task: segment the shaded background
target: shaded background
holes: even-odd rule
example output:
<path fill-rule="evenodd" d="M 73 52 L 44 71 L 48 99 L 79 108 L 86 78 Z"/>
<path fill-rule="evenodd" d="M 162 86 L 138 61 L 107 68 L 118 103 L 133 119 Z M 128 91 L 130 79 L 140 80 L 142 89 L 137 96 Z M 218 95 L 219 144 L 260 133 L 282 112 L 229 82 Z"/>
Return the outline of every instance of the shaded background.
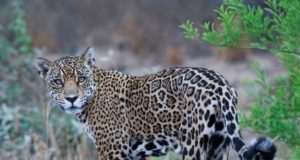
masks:
<path fill-rule="evenodd" d="M 219 49 L 200 40 L 194 41 L 186 40 L 178 26 L 187 20 L 191 20 L 199 26 L 205 22 L 215 20 L 215 14 L 213 10 L 222 2 L 218 0 L 130 0 L 126 1 L 112 0 L 27 0 L 22 3 L 21 8 L 24 12 L 24 19 L 27 25 L 27 30 L 32 39 L 33 51 L 24 59 L 23 55 L 8 57 L 2 56 L 1 68 L 9 68 L 4 71 L 9 73 L 11 68 L 15 76 L 0 75 L 1 82 L 0 101 L 1 113 L 6 116 L 0 121 L 2 125 L 0 131 L 0 159 L 45 159 L 79 159 L 96 159 L 96 154 L 93 145 L 83 132 L 81 127 L 72 117 L 62 113 L 56 106 L 48 118 L 46 106 L 49 100 L 44 83 L 37 77 L 34 69 L 31 65 L 33 57 L 42 56 L 53 60 L 61 56 L 80 54 L 87 46 L 93 46 L 96 51 L 96 61 L 99 66 L 105 69 L 116 69 L 132 75 L 140 75 L 154 72 L 166 67 L 179 66 L 194 66 L 211 68 L 223 74 L 238 91 L 239 95 L 239 103 L 244 113 L 248 115 L 248 108 L 251 104 L 245 89 L 247 82 L 255 79 L 251 66 L 254 62 L 259 61 L 271 77 L 285 73 L 279 62 L 273 55 L 248 49 L 232 48 Z M 0 0 L 0 21 L 3 27 L 9 24 L 11 13 L 10 0 Z M 255 132 L 247 130 L 244 134 L 247 140 L 255 136 Z M 5 29 L 2 34 L 10 40 L 14 37 Z M 252 5 L 261 5 L 259 0 L 254 1 L 247 1 Z M 16 62 L 22 65 L 10 66 Z M 24 62 L 26 67 L 22 67 Z"/>
<path fill-rule="evenodd" d="M 217 0 L 212 1 L 206 0 L 201 1 L 193 0 L 188 3 L 181 0 L 164 0 L 160 1 L 150 0 L 136 0 L 128 1 L 106 0 L 97 1 L 93 0 L 84 1 L 76 0 L 51 1 L 51 0 L 42 1 L 36 0 L 32 0 L 24 5 L 27 12 L 26 21 L 31 21 L 28 24 L 28 30 L 34 40 L 34 45 L 40 47 L 45 47 L 48 51 L 55 52 L 59 51 L 68 52 L 76 52 L 81 47 L 85 45 L 91 45 L 99 47 L 111 47 L 123 50 L 128 50 L 136 54 L 145 54 L 162 52 L 168 45 L 173 47 L 178 45 L 182 46 L 191 45 L 182 36 L 181 31 L 177 28 L 182 22 L 188 19 L 201 23 L 212 17 L 213 8 L 218 4 Z M 198 44 L 193 46 L 193 50 L 190 49 L 191 52 L 197 52 L 197 49 L 205 50 L 206 47 Z"/>

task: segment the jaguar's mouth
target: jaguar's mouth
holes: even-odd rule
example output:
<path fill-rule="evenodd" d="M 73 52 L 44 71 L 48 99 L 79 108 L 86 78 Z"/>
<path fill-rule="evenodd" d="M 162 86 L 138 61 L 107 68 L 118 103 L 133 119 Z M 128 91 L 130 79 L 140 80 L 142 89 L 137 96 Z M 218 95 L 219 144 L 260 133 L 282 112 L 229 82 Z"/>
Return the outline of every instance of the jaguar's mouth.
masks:
<path fill-rule="evenodd" d="M 68 108 L 64 108 L 64 112 L 65 111 L 68 113 L 77 113 L 82 111 L 84 107 L 83 106 L 79 107 L 76 106 L 72 106 Z"/>

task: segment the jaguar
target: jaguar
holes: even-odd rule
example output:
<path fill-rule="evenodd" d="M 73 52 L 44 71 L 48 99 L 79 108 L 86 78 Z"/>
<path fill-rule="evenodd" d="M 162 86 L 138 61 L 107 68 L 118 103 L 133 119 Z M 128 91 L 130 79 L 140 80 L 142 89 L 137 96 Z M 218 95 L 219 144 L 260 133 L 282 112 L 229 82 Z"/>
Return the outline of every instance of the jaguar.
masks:
<path fill-rule="evenodd" d="M 183 160 L 227 160 L 230 146 L 235 150 L 240 160 L 271 160 L 275 157 L 276 147 L 270 138 L 264 137 L 255 138 L 250 144 L 246 144 L 242 138 L 239 127 L 237 111 L 237 94 L 235 90 L 223 76 L 215 71 L 204 68 L 188 67 L 177 67 L 162 70 L 156 73 L 140 76 L 132 76 L 116 71 L 103 70 L 95 65 L 94 49 L 90 47 L 79 56 L 66 56 L 53 61 L 40 57 L 35 59 L 35 65 L 40 76 L 45 80 L 48 91 L 53 100 L 67 113 L 74 115 L 83 125 L 90 138 L 94 141 L 101 160 L 144 160 L 150 156 L 163 156 L 169 151 L 174 151 Z"/>

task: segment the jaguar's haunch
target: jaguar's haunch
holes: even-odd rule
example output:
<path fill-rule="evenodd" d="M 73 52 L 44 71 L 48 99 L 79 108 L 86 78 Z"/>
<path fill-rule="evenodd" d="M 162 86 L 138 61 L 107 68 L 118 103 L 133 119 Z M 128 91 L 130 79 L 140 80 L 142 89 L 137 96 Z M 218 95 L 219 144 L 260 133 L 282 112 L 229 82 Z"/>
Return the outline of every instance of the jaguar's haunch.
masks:
<path fill-rule="evenodd" d="M 43 58 L 37 58 L 35 63 L 40 75 L 45 79 L 49 93 L 56 102 L 67 112 L 75 115 L 85 127 L 88 134 L 95 143 L 101 160 L 138 160 L 150 156 L 158 156 L 163 155 L 172 150 L 179 154 L 182 160 L 224 160 L 228 158 L 228 151 L 230 144 L 241 160 L 272 160 L 277 149 L 269 138 L 259 138 L 249 145 L 245 145 L 240 134 L 236 109 L 237 103 L 237 94 L 224 77 L 214 71 L 203 68 L 174 68 L 166 69 L 156 73 L 138 77 L 125 74 L 115 71 L 106 71 L 94 66 L 94 49 L 89 48 L 80 56 L 70 56 L 61 58 L 52 62 Z"/>

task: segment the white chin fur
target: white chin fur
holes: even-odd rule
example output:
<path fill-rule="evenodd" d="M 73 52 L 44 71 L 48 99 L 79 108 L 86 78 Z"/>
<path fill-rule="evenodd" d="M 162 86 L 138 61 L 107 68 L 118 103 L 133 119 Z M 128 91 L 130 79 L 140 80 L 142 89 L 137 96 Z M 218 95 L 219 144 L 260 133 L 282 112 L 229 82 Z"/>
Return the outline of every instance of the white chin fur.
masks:
<path fill-rule="evenodd" d="M 75 114 L 79 113 L 83 111 L 83 108 L 73 108 L 75 107 L 71 108 L 65 109 L 65 112 L 69 114 Z"/>

